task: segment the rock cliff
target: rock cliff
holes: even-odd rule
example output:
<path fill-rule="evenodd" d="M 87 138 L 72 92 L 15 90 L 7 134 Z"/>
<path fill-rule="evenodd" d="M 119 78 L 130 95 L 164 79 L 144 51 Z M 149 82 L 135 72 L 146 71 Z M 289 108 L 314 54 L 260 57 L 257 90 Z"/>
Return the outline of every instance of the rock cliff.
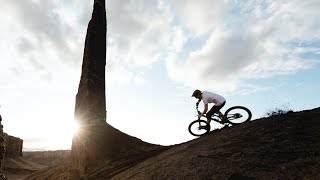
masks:
<path fill-rule="evenodd" d="M 112 136 L 108 133 L 106 121 L 106 109 L 105 86 L 106 45 L 106 21 L 105 0 L 94 0 L 92 17 L 89 23 L 86 36 L 82 66 L 82 71 L 77 96 L 76 94 L 75 113 L 75 118 L 80 125 L 80 131 L 77 136 L 74 136 L 72 141 L 71 156 L 71 167 L 76 177 L 81 177 L 88 173 L 89 168 L 109 160 L 108 152 L 106 148 L 112 148 L 113 144 L 106 144 L 105 138 L 110 138 L 105 135 Z"/>
<path fill-rule="evenodd" d="M 85 43 L 83 58 L 81 78 L 80 81 L 77 96 L 76 94 L 75 113 L 75 118 L 79 123 L 84 125 L 89 124 L 96 124 L 105 123 L 106 119 L 106 109 L 105 86 L 105 76 L 106 54 L 106 21 L 105 0 L 94 0 L 94 7 L 91 20 L 89 22 L 86 36 Z"/>
<path fill-rule="evenodd" d="M 6 147 L 6 152 L 5 156 L 8 157 L 22 157 L 23 141 L 23 140 L 17 137 L 11 136 L 5 133 Z"/>

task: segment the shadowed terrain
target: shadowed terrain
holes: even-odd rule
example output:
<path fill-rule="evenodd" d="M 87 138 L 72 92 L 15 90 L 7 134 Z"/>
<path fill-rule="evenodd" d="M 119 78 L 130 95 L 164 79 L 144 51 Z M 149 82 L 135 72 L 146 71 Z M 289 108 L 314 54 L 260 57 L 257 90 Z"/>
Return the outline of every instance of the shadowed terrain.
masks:
<path fill-rule="evenodd" d="M 7 178 L 16 180 L 19 179 L 23 178 L 44 168 L 48 167 L 46 166 L 31 162 L 21 157 L 6 157 L 4 162 L 3 171 L 4 174 Z"/>
<path fill-rule="evenodd" d="M 125 151 L 128 153 L 132 150 L 144 148 L 143 146 L 150 148 L 150 153 L 135 153 L 135 156 L 125 159 L 119 158 L 107 163 L 101 165 L 93 171 L 89 172 L 84 178 L 93 179 L 241 179 L 320 179 L 320 108 L 298 112 L 292 112 L 282 115 L 275 115 L 271 117 L 256 120 L 243 124 L 228 128 L 213 131 L 206 135 L 188 142 L 168 147 L 163 147 L 155 145 L 148 145 L 137 139 L 135 142 L 138 147 L 134 147 L 132 141 L 132 137 L 124 135 L 121 142 Z M 71 179 L 69 166 L 66 162 L 65 164 L 47 168 L 36 173 L 25 179 Z M 129 142 L 130 146 L 126 146 Z"/>

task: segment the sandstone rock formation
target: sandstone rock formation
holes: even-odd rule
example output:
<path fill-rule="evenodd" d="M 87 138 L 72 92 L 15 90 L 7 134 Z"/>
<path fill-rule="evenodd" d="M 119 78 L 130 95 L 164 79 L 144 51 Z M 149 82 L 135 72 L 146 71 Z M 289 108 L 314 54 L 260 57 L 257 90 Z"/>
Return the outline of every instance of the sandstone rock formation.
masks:
<path fill-rule="evenodd" d="M 119 161 L 125 161 L 126 165 L 117 168 L 117 172 L 125 168 L 133 165 L 167 149 L 157 145 L 147 143 L 118 131 L 106 123 L 106 110 L 105 87 L 106 44 L 106 23 L 105 0 L 95 0 L 92 18 L 89 23 L 85 43 L 84 54 L 82 68 L 82 73 L 78 91 L 76 98 L 75 113 L 75 117 L 78 121 L 80 125 L 80 130 L 73 138 L 71 153 L 71 169 L 74 179 L 79 179 L 97 170 L 96 168 L 106 165 L 108 167 L 116 167 Z"/>
<path fill-rule="evenodd" d="M 6 157 L 22 157 L 23 141 L 23 140 L 17 137 L 11 136 L 5 133 L 6 147 Z"/>
<path fill-rule="evenodd" d="M 119 131 L 106 123 L 100 126 L 91 126 L 84 128 L 74 137 L 73 146 L 71 152 L 73 179 L 77 179 L 85 177 L 100 169 L 100 167 L 107 167 L 111 173 L 118 173 L 141 162 L 166 150 L 168 147 L 146 143 L 139 139 L 128 135 L 120 131 Z"/>
<path fill-rule="evenodd" d="M 106 54 L 106 23 L 105 0 L 94 0 L 94 9 L 92 14 L 92 18 L 89 23 L 86 36 L 84 52 L 83 59 L 81 79 L 79 85 L 78 92 L 76 96 L 75 113 L 75 117 L 79 123 L 84 125 L 93 124 L 100 124 L 105 122 L 106 118 L 106 111 L 105 88 L 105 76 Z"/>
<path fill-rule="evenodd" d="M 23 141 L 19 138 L 14 137 L 7 134 L 3 132 L 2 118 L 0 114 L 0 179 L 3 180 L 7 179 L 7 178 L 4 174 L 6 166 L 5 168 L 4 164 L 5 160 L 6 160 L 12 157 L 21 157 L 22 155 L 22 147 Z"/>
<path fill-rule="evenodd" d="M 127 135 L 115 129 L 106 123 L 106 109 L 105 86 L 106 45 L 106 23 L 105 0 L 95 0 L 93 9 L 92 18 L 89 23 L 85 43 L 81 78 L 78 91 L 76 98 L 75 113 L 75 117 L 78 121 L 80 125 L 80 130 L 73 138 L 71 152 L 71 171 L 75 179 L 81 178 L 94 171 L 103 164 L 107 164 L 108 167 L 114 167 L 116 162 L 123 160 L 128 162 L 127 167 L 132 165 L 164 150 L 161 146 L 146 143 L 136 138 Z M 118 170 L 124 169 L 119 166 Z"/>
<path fill-rule="evenodd" d="M 78 135 L 73 138 L 71 153 L 71 160 L 72 170 L 75 176 L 82 176 L 86 173 L 89 166 L 92 166 L 104 158 L 102 153 L 96 151 L 103 148 L 103 140 L 96 134 L 93 132 L 101 131 L 101 127 L 106 123 L 105 79 L 106 49 L 106 23 L 105 0 L 94 0 L 94 7 L 91 19 L 88 26 L 86 38 L 83 58 L 81 79 L 79 85 L 78 92 L 76 96 L 75 113 L 75 118 L 81 126 L 81 130 Z"/>

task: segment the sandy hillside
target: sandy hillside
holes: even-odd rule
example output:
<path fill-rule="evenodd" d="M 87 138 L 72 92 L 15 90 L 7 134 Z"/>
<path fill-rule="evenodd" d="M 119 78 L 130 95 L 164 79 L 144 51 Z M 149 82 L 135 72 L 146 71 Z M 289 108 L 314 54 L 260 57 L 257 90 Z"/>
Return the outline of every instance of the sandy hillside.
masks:
<path fill-rule="evenodd" d="M 133 157 L 129 160 L 120 160 L 111 164 L 102 164 L 100 168 L 88 175 L 85 179 L 269 179 L 320 179 L 320 107 L 316 109 L 298 112 L 293 112 L 283 115 L 269 117 L 256 120 L 243 124 L 232 127 L 214 131 L 197 139 L 177 145 L 169 147 L 164 151 L 158 154 L 150 155 L 150 158 L 142 161 L 137 157 Z M 44 169 L 30 176 L 25 179 L 71 179 L 69 165 L 66 164 Z M 136 163 L 132 163 L 135 158 L 137 159 Z"/>
<path fill-rule="evenodd" d="M 4 165 L 4 174 L 10 179 L 21 179 L 42 169 L 46 168 L 50 166 L 51 167 L 58 164 L 65 163 L 69 163 L 70 159 L 70 150 L 61 150 L 57 151 L 41 151 L 23 152 L 23 157 L 6 157 Z"/>
<path fill-rule="evenodd" d="M 43 165 L 38 164 L 28 161 L 23 158 L 19 157 L 12 158 L 8 157 L 6 157 L 4 163 L 3 172 L 4 174 L 7 178 L 16 180 L 17 179 L 21 179 L 29 175 L 42 169 L 48 167 Z"/>

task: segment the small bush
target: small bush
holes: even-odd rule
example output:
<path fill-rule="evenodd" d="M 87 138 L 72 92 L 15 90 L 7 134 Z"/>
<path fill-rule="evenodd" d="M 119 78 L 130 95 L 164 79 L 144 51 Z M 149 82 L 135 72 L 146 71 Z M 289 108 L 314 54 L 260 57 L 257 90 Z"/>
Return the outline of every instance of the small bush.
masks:
<path fill-rule="evenodd" d="M 270 111 L 266 113 L 266 117 L 276 116 L 278 115 L 282 115 L 293 112 L 291 109 L 284 109 L 276 108 L 272 110 L 270 110 Z"/>

